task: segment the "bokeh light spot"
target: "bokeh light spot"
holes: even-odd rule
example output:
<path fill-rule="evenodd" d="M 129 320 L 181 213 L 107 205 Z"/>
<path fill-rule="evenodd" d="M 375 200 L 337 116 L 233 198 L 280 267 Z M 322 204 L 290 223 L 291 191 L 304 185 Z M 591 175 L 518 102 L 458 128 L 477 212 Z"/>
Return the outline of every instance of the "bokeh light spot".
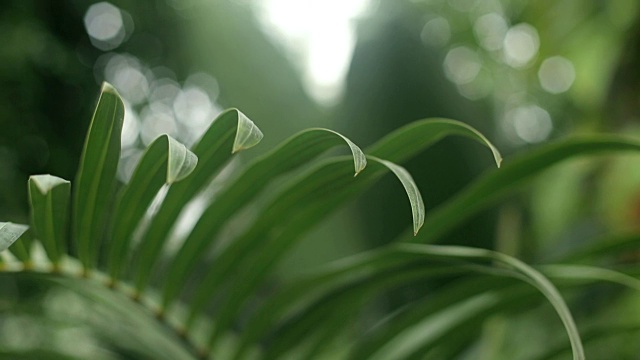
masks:
<path fill-rule="evenodd" d="M 479 17 L 474 24 L 474 33 L 480 45 L 486 50 L 493 51 L 501 49 L 503 46 L 504 39 L 508 29 L 507 21 L 500 15 L 496 13 L 491 13 Z"/>
<path fill-rule="evenodd" d="M 166 105 L 162 103 L 152 103 L 143 109 L 140 116 L 142 125 L 141 129 L 140 136 L 144 145 L 149 145 L 154 139 L 163 134 L 167 134 L 177 139 L 177 128 L 176 119 L 173 117 L 171 109 Z"/>
<path fill-rule="evenodd" d="M 449 41 L 451 36 L 451 31 L 449 23 L 445 18 L 441 17 L 437 17 L 428 21 L 423 28 L 421 34 L 421 38 L 423 43 L 434 46 L 438 47 L 446 45 Z"/>
<path fill-rule="evenodd" d="M 533 26 L 523 23 L 512 27 L 508 30 L 504 39 L 504 53 L 506 63 L 515 68 L 525 67 L 527 65 L 534 59 L 538 52 L 539 46 L 539 38 L 537 30 Z"/>
<path fill-rule="evenodd" d="M 558 94 L 567 91 L 572 85 L 576 76 L 574 67 L 572 62 L 561 56 L 555 56 L 544 60 L 542 63 L 538 72 L 538 78 L 543 89 L 548 92 L 554 94 Z"/>
<path fill-rule="evenodd" d="M 544 109 L 536 105 L 530 105 L 526 106 L 521 106 L 511 110 L 506 115 L 507 119 L 511 121 L 516 135 L 522 140 L 528 143 L 537 143 L 547 139 L 553 129 L 553 124 L 549 113 Z"/>
<path fill-rule="evenodd" d="M 126 101 L 125 103 L 125 114 L 121 136 L 121 147 L 124 149 L 136 146 L 137 141 L 140 131 L 139 121 L 138 117 L 136 113 Z"/>
<path fill-rule="evenodd" d="M 90 6 L 85 14 L 84 19 L 85 28 L 92 41 L 92 44 L 102 50 L 110 50 L 116 48 L 124 41 L 126 33 L 124 24 L 123 15 L 119 8 L 107 2 L 101 2 Z"/>
<path fill-rule="evenodd" d="M 151 76 L 149 71 L 142 65 L 138 59 L 130 55 L 114 55 L 108 61 L 105 68 L 105 72 L 104 76 L 107 81 L 114 85 L 125 99 L 133 104 L 140 104 L 145 100 L 149 92 L 149 79 L 147 79 L 147 75 Z"/>
<path fill-rule="evenodd" d="M 480 71 L 481 67 L 480 58 L 476 52 L 464 46 L 460 46 L 452 49 L 447 54 L 444 60 L 444 66 L 445 74 L 449 80 L 459 85 L 468 83 L 474 80 Z"/>

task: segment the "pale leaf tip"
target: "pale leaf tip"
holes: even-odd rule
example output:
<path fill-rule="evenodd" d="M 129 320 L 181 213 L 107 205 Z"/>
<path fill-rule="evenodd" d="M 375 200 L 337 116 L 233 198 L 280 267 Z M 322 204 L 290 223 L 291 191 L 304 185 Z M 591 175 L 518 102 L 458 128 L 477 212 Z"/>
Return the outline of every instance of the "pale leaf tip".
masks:
<path fill-rule="evenodd" d="M 500 168 L 503 160 L 502 156 L 498 149 L 494 147 L 494 146 L 487 142 L 492 153 L 496 164 L 497 168 Z"/>
<path fill-rule="evenodd" d="M 54 188 L 60 185 L 66 184 L 70 184 L 69 181 L 58 177 L 47 174 L 41 175 L 32 175 L 29 177 L 29 181 L 34 183 L 41 194 L 45 195 Z"/>
<path fill-rule="evenodd" d="M 232 150 L 232 155 L 242 150 L 248 149 L 258 144 L 264 136 L 262 132 L 250 119 L 239 110 L 234 108 L 232 110 L 236 112 L 237 116 L 237 128 Z"/>
<path fill-rule="evenodd" d="M 102 83 L 101 92 L 104 93 L 110 93 L 116 95 L 116 96 L 120 96 L 118 92 L 115 87 L 111 84 L 105 81 Z"/>

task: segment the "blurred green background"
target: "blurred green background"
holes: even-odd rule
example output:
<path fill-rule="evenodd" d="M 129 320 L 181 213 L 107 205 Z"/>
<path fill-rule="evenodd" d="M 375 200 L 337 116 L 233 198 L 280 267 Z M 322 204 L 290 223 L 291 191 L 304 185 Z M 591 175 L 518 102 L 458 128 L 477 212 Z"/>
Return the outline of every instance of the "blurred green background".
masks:
<path fill-rule="evenodd" d="M 143 147 L 163 132 L 191 145 L 223 108 L 238 107 L 262 129 L 266 137 L 259 147 L 247 152 L 245 159 L 265 152 L 298 130 L 313 126 L 335 128 L 363 147 L 404 124 L 426 117 L 445 117 L 464 121 L 478 128 L 508 156 L 556 138 L 595 132 L 637 133 L 640 116 L 640 4 L 635 0 L 511 0 L 308 0 L 170 0 L 90 2 L 84 1 L 3 0 L 0 6 L 0 150 L 0 220 L 27 223 L 27 177 L 32 174 L 49 173 L 72 180 L 101 81 L 111 82 L 126 100 L 127 110 L 122 140 L 123 150 L 118 176 L 123 183 L 129 178 Z M 640 159 L 636 156 L 570 161 L 548 171 L 526 191 L 474 219 L 447 239 L 447 243 L 496 248 L 531 262 L 551 257 L 606 233 L 637 232 L 640 222 Z M 285 276 L 293 269 L 311 267 L 343 255 L 389 242 L 410 225 L 409 207 L 395 179 L 384 179 L 362 199 L 331 218 L 293 252 L 280 271 Z M 18 282 L 3 277 L 0 292 L 0 347 L 35 349 L 58 345 L 57 337 L 75 337 L 84 318 L 79 309 L 74 317 L 51 316 L 52 324 L 36 323 L 30 313 L 50 312 L 63 301 L 79 301 L 67 292 L 45 288 L 36 278 Z M 490 159 L 477 144 L 450 138 L 406 165 L 423 192 L 428 210 L 445 201 L 490 166 Z M 128 357 L 125 350 L 101 353 L 91 346 L 68 350 L 84 352 L 94 358 Z M 14 335 L 28 330 L 35 335 L 29 338 Z M 100 341 L 85 332 L 87 344 Z M 59 299 L 42 306 L 43 297 Z"/>

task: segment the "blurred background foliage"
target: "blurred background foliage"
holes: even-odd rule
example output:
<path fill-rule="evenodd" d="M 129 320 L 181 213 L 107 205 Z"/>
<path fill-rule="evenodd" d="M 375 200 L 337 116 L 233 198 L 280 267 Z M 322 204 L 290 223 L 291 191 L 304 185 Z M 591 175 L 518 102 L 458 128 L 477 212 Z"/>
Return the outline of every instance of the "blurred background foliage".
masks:
<path fill-rule="evenodd" d="M 72 179 L 101 81 L 111 81 L 125 99 L 127 104 L 119 178 L 126 182 L 141 154 L 141 149 L 163 132 L 191 145 L 225 107 L 238 107 L 259 125 L 265 134 L 264 143 L 244 155 L 250 157 L 263 152 L 297 131 L 312 126 L 336 128 L 363 147 L 402 125 L 419 118 L 446 117 L 464 121 L 483 131 L 507 156 L 566 135 L 600 132 L 637 134 L 640 111 L 640 5 L 636 0 L 486 0 L 306 0 L 113 0 L 109 2 L 6 0 L 0 6 L 0 154 L 0 219 L 24 223 L 28 221 L 26 180 L 30 174 L 49 173 Z M 472 220 L 447 238 L 447 243 L 495 248 L 535 263 L 594 240 L 603 234 L 637 232 L 640 218 L 640 158 L 634 156 L 568 161 L 550 170 L 519 195 Z M 98 350 L 94 343 L 108 341 L 78 329 L 89 311 L 75 295 L 59 290 L 49 290 L 36 279 L 2 279 L 0 303 L 0 346 L 6 349 L 32 349 L 37 359 L 39 349 L 66 343 L 55 339 L 82 336 L 86 347 L 67 349 L 75 356 L 136 358 L 113 344 L 114 353 Z M 316 229 L 282 266 L 281 275 L 394 240 L 409 224 L 410 214 L 399 185 L 385 178 L 369 194 Z M 488 168 L 489 160 L 477 145 L 450 138 L 406 165 L 422 190 L 428 210 L 443 202 Z M 632 316 L 640 316 L 629 297 L 620 298 L 606 288 L 589 302 L 624 303 Z M 510 325 L 514 336 L 544 338 L 546 334 L 527 334 L 532 318 L 525 313 Z M 33 313 L 53 313 L 65 303 L 79 303 L 73 316 L 50 315 L 47 323 L 34 322 Z M 504 358 L 516 358 L 527 349 L 502 348 Z M 578 317 L 589 317 L 589 303 L 579 301 Z M 493 329 L 505 326 L 499 318 L 487 326 Z M 51 329 L 68 329 L 50 337 Z"/>

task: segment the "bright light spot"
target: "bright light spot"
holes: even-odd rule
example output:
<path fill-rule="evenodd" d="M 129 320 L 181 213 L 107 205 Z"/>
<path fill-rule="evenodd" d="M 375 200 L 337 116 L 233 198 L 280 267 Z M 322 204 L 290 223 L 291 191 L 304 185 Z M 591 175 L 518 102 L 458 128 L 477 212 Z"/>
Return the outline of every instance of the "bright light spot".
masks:
<path fill-rule="evenodd" d="M 120 161 L 118 164 L 117 175 L 118 180 L 125 184 L 129 182 L 143 154 L 143 150 L 136 148 L 127 148 L 129 149 L 123 150 Z"/>
<path fill-rule="evenodd" d="M 444 66 L 445 74 L 449 80 L 459 85 L 468 83 L 474 80 L 480 71 L 481 67 L 480 59 L 476 52 L 464 46 L 460 46 L 449 51 L 444 60 Z"/>
<path fill-rule="evenodd" d="M 187 85 L 176 97 L 173 105 L 173 109 L 181 125 L 184 125 L 184 131 L 182 141 L 190 145 L 201 136 L 221 110 L 211 99 L 207 91 L 198 86 L 192 85 Z"/>
<path fill-rule="evenodd" d="M 125 114 L 121 136 L 121 147 L 124 149 L 135 146 L 140 132 L 139 121 L 137 114 L 135 112 L 127 102 L 125 102 Z"/>
<path fill-rule="evenodd" d="M 100 2 L 89 7 L 84 17 L 84 22 L 86 30 L 90 37 L 94 46 L 102 50 L 110 50 L 120 45 L 125 40 L 125 29 L 122 12 L 115 6 L 107 2 Z"/>
<path fill-rule="evenodd" d="M 145 146 L 150 144 L 154 139 L 163 134 L 167 134 L 175 138 L 177 137 L 177 126 L 176 121 L 172 114 L 172 109 L 166 105 L 161 103 L 152 103 L 141 111 L 141 118 L 142 126 L 140 136 Z"/>
<path fill-rule="evenodd" d="M 165 78 L 154 81 L 151 87 L 149 98 L 149 102 L 158 102 L 163 103 L 167 105 L 172 105 L 175 99 L 181 90 L 177 82 L 173 80 Z"/>
<path fill-rule="evenodd" d="M 219 85 L 216 79 L 207 73 L 199 72 L 200 73 L 195 73 L 188 76 L 184 83 L 186 88 L 187 87 L 193 86 L 202 88 L 208 95 L 211 100 L 215 101 L 219 95 L 220 91 Z"/>
<path fill-rule="evenodd" d="M 436 18 L 429 20 L 422 29 L 421 36 L 423 43 L 434 46 L 438 47 L 446 45 L 450 41 L 451 31 L 449 23 L 445 18 L 440 17 L 436 17 Z"/>
<path fill-rule="evenodd" d="M 510 110 L 506 115 L 507 119 L 512 122 L 516 135 L 521 139 L 529 143 L 535 143 L 540 142 L 548 138 L 553 128 L 552 120 L 548 112 L 540 107 L 535 105 L 531 105 L 529 106 L 523 106 Z"/>
<path fill-rule="evenodd" d="M 528 24 L 522 23 L 513 27 L 508 30 L 504 39 L 504 51 L 506 63 L 513 67 L 523 67 L 529 64 L 536 56 L 539 48 L 539 37 L 535 28 Z"/>
<path fill-rule="evenodd" d="M 208 95 L 204 90 L 198 87 L 188 87 L 179 93 L 175 99 L 173 106 L 176 115 L 179 121 L 189 126 L 200 127 L 206 127 L 212 120 L 211 112 L 212 110 L 212 105 Z"/>
<path fill-rule="evenodd" d="M 558 94 L 567 91 L 573 83 L 575 79 L 575 71 L 572 62 L 561 56 L 554 56 L 556 57 L 551 57 L 543 61 L 538 72 L 538 78 L 543 89 L 548 92 L 554 94 Z"/>
<path fill-rule="evenodd" d="M 174 228 L 172 229 L 172 233 L 169 239 L 166 250 L 174 253 L 177 251 L 196 224 L 207 207 L 211 200 L 210 200 L 208 196 L 200 195 L 195 197 L 186 204 L 179 217 Z"/>
<path fill-rule="evenodd" d="M 508 27 L 506 20 L 500 15 L 496 13 L 491 13 L 482 16 L 475 21 L 474 28 L 474 33 L 481 46 L 487 50 L 492 51 L 498 50 L 503 47 L 503 43 Z"/>
<path fill-rule="evenodd" d="M 369 0 L 312 0 L 308 1 L 290 0 L 262 0 L 258 3 L 257 14 L 264 32 L 271 36 L 286 49 L 292 59 L 301 69 L 304 87 L 315 100 L 330 106 L 338 101 L 342 93 L 344 82 L 355 43 L 355 28 L 354 19 L 364 12 L 369 4 Z"/>
<path fill-rule="evenodd" d="M 130 55 L 114 55 L 107 62 L 104 75 L 106 80 L 114 85 L 125 99 L 133 104 L 140 104 L 145 100 L 149 92 L 149 82 L 145 73 L 150 73 L 140 63 L 138 59 Z"/>

